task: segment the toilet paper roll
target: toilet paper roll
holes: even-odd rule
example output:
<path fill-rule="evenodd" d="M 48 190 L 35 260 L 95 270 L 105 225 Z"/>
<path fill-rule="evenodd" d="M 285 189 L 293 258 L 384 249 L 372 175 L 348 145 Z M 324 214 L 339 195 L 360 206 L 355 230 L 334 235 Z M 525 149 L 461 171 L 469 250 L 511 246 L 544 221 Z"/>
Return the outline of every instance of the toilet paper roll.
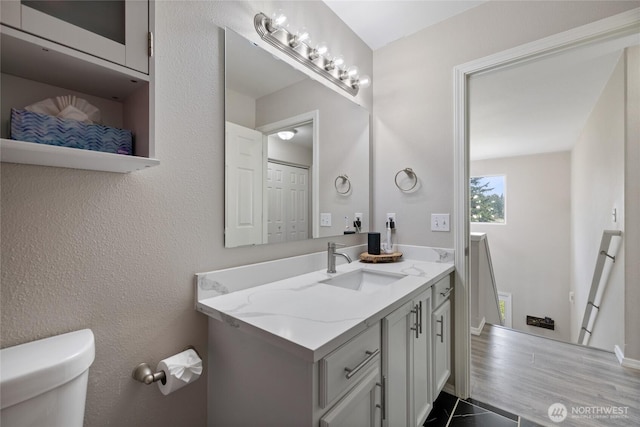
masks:
<path fill-rule="evenodd" d="M 159 388 L 163 395 L 167 395 L 197 380 L 200 376 L 202 372 L 202 361 L 196 352 L 192 349 L 189 349 L 160 361 L 157 367 L 157 371 L 165 371 L 165 378 L 164 384 L 161 380 L 157 382 Z"/>

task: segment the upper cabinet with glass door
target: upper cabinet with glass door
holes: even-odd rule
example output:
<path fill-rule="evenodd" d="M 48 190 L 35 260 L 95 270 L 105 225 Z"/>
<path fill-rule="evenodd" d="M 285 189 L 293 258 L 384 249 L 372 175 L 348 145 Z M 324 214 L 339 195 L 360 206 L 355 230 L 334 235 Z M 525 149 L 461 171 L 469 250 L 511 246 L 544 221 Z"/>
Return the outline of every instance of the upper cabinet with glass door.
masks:
<path fill-rule="evenodd" d="M 23 31 L 144 73 L 149 73 L 148 55 L 149 38 L 149 8 L 148 1 L 128 0 L 92 1 L 58 1 L 2 0 L 2 23 Z"/>

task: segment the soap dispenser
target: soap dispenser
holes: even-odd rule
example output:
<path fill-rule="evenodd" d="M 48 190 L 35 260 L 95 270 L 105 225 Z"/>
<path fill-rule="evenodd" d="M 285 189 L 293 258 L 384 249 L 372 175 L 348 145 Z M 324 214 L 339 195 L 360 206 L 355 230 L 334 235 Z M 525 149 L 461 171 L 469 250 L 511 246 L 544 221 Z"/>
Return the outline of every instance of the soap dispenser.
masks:
<path fill-rule="evenodd" d="M 385 247 L 385 253 L 389 254 L 394 252 L 393 247 L 392 236 L 393 232 L 395 229 L 395 223 L 392 218 L 388 218 L 388 220 L 386 223 L 386 238 L 387 236 Z"/>

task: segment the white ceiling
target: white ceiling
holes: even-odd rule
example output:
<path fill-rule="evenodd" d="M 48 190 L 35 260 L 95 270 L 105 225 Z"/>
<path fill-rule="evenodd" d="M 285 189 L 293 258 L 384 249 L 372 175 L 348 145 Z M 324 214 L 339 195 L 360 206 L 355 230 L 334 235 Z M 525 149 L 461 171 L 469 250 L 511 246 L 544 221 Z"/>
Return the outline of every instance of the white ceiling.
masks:
<path fill-rule="evenodd" d="M 577 141 L 624 48 L 639 43 L 640 39 L 638 34 L 575 49 L 533 61 L 471 77 L 470 82 L 470 156 L 472 160 L 526 155 L 571 150 Z"/>
<path fill-rule="evenodd" d="M 407 36 L 483 3 L 485 1 L 438 1 L 432 0 L 392 1 L 376 0 L 362 1 L 340 0 L 323 0 L 373 51 L 403 37 Z"/>

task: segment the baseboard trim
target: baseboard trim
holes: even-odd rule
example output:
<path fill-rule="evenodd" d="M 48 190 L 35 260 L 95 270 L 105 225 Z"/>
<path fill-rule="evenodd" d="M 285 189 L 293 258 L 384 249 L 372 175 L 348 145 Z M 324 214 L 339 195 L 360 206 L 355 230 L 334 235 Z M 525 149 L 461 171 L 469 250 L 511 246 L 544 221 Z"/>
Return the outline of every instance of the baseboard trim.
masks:
<path fill-rule="evenodd" d="M 443 391 L 451 395 L 454 395 L 455 397 L 456 393 L 455 386 L 449 383 L 446 383 L 444 386 L 442 391 Z"/>
<path fill-rule="evenodd" d="M 477 327 L 470 326 L 470 333 L 473 335 L 477 336 L 481 335 L 483 329 L 486 321 L 485 317 L 483 317 L 480 322 L 479 326 Z"/>
<path fill-rule="evenodd" d="M 614 351 L 616 356 L 621 366 L 632 369 L 640 370 L 640 360 L 637 360 L 624 357 L 624 353 L 618 345 L 614 345 Z"/>
<path fill-rule="evenodd" d="M 617 345 L 615 345 L 614 348 L 614 352 L 620 364 L 622 365 L 624 358 L 624 354 L 621 348 Z"/>

